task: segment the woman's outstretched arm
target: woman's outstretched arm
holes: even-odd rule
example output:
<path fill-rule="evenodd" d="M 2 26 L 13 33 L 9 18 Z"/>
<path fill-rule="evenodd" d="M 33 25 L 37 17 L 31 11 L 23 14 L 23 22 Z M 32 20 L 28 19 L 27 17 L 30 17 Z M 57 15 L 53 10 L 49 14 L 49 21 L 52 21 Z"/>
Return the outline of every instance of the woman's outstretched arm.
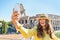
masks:
<path fill-rule="evenodd" d="M 24 37 L 26 38 L 32 36 L 32 30 L 30 29 L 25 29 L 22 24 L 21 24 L 18 22 L 20 18 L 19 16 L 21 15 L 16 11 L 14 13 L 13 11 L 12 17 L 12 21 L 17 31 L 21 32 Z"/>

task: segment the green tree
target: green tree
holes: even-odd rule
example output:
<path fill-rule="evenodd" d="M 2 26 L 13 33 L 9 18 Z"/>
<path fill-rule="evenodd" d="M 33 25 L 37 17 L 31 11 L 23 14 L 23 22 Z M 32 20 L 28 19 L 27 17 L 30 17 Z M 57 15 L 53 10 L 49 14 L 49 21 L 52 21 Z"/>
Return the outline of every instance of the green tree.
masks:
<path fill-rule="evenodd" d="M 3 19 L 2 24 L 2 35 L 5 31 L 5 23 L 6 23 Z"/>
<path fill-rule="evenodd" d="M 6 34 L 7 32 L 8 27 L 7 22 L 6 23 L 3 19 L 2 24 L 2 34 Z"/>

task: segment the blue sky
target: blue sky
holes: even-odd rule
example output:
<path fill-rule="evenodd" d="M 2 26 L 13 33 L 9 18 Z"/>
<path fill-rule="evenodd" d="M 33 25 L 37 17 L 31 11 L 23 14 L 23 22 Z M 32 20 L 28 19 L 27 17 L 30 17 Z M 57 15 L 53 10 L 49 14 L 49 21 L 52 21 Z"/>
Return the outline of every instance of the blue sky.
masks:
<path fill-rule="evenodd" d="M 26 14 L 29 16 L 33 16 L 40 13 L 50 14 L 54 13 L 52 14 L 60 15 L 60 0 L 0 0 L 0 18 L 5 20 L 6 21 L 10 21 L 11 20 L 11 16 L 13 11 L 12 11 L 16 3 L 22 3 L 23 4 L 25 9 L 26 9 Z"/>

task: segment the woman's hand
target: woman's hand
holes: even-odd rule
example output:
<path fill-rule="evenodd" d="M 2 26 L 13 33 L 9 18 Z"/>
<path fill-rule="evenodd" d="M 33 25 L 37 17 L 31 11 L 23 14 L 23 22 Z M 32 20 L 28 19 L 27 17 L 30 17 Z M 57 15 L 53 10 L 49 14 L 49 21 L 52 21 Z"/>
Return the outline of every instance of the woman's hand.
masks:
<path fill-rule="evenodd" d="M 18 21 L 19 21 L 20 17 L 18 11 L 14 11 L 16 12 L 13 12 L 12 16 L 12 20 L 13 22 Z"/>

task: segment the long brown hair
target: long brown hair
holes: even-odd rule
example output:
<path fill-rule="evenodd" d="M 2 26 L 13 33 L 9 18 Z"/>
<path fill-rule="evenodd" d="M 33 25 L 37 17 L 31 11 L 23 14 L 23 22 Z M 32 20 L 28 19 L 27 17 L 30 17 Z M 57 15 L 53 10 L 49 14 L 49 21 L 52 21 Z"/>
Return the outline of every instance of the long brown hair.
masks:
<path fill-rule="evenodd" d="M 46 33 L 50 36 L 51 39 L 52 37 L 52 35 L 53 29 L 51 25 L 50 27 L 49 20 L 46 19 L 45 21 L 46 21 L 45 29 Z M 37 36 L 40 37 L 44 37 L 45 35 L 43 31 L 43 29 L 41 25 L 40 26 L 40 21 L 37 26 Z"/>

